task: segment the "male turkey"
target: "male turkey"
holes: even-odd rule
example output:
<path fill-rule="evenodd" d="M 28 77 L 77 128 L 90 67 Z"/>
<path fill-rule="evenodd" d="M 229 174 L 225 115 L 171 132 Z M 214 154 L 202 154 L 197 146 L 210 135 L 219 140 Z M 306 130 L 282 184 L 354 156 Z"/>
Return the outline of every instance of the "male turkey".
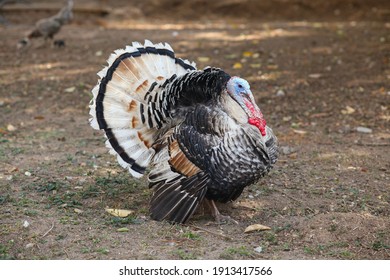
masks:
<path fill-rule="evenodd" d="M 267 125 L 259 108 L 256 104 L 247 81 L 236 76 L 232 77 L 220 69 L 208 67 L 202 70 L 197 70 L 194 63 L 176 57 L 170 45 L 166 43 L 153 44 L 146 40 L 144 45 L 136 42 L 124 49 L 117 50 L 108 58 L 108 66 L 97 74 L 100 78 L 93 90 L 93 98 L 90 104 L 90 122 L 93 128 L 104 130 L 107 139 L 106 144 L 112 154 L 116 155 L 120 165 L 128 170 L 135 177 L 142 177 L 150 165 L 149 183 L 153 193 L 150 204 L 151 217 L 156 220 L 166 220 L 176 223 L 185 223 L 204 199 L 210 204 L 215 219 L 219 222 L 224 218 L 215 207 L 214 201 L 225 203 L 237 199 L 245 187 L 255 182 L 269 171 L 277 159 L 277 140 L 272 131 Z"/>

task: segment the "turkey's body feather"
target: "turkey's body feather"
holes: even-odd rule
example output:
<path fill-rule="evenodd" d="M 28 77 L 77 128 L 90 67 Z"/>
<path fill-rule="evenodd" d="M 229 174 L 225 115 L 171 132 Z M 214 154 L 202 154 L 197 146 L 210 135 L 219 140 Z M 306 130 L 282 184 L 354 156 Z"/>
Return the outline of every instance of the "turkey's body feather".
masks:
<path fill-rule="evenodd" d="M 176 57 L 171 47 L 167 44 L 156 44 L 146 41 L 144 45 L 137 43 L 115 52 L 108 60 L 108 66 L 98 73 L 101 79 L 92 92 L 94 96 L 90 104 L 91 124 L 95 129 L 104 129 L 107 139 L 106 144 L 112 154 L 116 155 L 119 163 L 135 177 L 141 177 L 150 165 L 149 182 L 154 191 L 150 209 L 152 218 L 180 223 L 186 222 L 191 216 L 204 198 L 225 202 L 236 199 L 247 185 L 252 184 L 269 171 L 277 157 L 277 140 L 270 128 L 266 127 L 264 137 L 259 129 L 249 123 L 247 114 L 238 103 L 227 94 L 226 86 L 231 77 L 222 70 L 215 68 L 196 70 L 194 63 Z"/>

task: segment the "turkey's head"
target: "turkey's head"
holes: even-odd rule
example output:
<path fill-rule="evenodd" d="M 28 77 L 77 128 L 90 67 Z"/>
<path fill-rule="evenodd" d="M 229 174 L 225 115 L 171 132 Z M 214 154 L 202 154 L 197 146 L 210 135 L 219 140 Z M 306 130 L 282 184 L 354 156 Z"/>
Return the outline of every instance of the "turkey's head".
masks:
<path fill-rule="evenodd" d="M 227 92 L 231 98 L 235 100 L 246 114 L 248 118 L 248 123 L 257 127 L 262 135 L 262 136 L 266 136 L 266 122 L 261 111 L 255 102 L 253 95 L 250 89 L 249 83 L 245 80 L 241 78 L 235 76 L 231 77 L 227 84 Z"/>

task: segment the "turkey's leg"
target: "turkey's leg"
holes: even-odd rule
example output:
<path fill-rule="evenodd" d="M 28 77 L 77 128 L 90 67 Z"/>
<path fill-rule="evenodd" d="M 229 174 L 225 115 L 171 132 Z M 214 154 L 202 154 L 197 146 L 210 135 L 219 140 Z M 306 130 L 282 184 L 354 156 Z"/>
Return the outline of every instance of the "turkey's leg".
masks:
<path fill-rule="evenodd" d="M 221 214 L 216 206 L 214 201 L 212 200 L 205 199 L 206 204 L 207 204 L 211 211 L 211 213 L 214 218 L 216 222 L 216 223 L 221 224 L 231 222 L 237 224 L 239 223 L 229 216 L 226 216 Z"/>

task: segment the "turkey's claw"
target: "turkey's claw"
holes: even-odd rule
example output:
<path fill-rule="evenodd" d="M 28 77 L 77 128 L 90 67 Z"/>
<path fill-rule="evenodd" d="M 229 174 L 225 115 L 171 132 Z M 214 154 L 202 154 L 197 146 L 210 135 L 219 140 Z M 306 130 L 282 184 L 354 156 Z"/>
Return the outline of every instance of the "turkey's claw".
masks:
<path fill-rule="evenodd" d="M 218 224 L 227 224 L 231 223 L 236 224 L 240 224 L 237 221 L 230 217 L 231 216 L 225 215 L 220 214 L 215 216 L 214 215 L 215 221 Z"/>
<path fill-rule="evenodd" d="M 229 216 L 226 216 L 221 214 L 216 206 L 214 201 L 206 199 L 205 201 L 210 208 L 212 215 L 214 218 L 216 223 L 219 224 L 226 224 L 230 223 L 239 224 L 238 222 Z"/>

